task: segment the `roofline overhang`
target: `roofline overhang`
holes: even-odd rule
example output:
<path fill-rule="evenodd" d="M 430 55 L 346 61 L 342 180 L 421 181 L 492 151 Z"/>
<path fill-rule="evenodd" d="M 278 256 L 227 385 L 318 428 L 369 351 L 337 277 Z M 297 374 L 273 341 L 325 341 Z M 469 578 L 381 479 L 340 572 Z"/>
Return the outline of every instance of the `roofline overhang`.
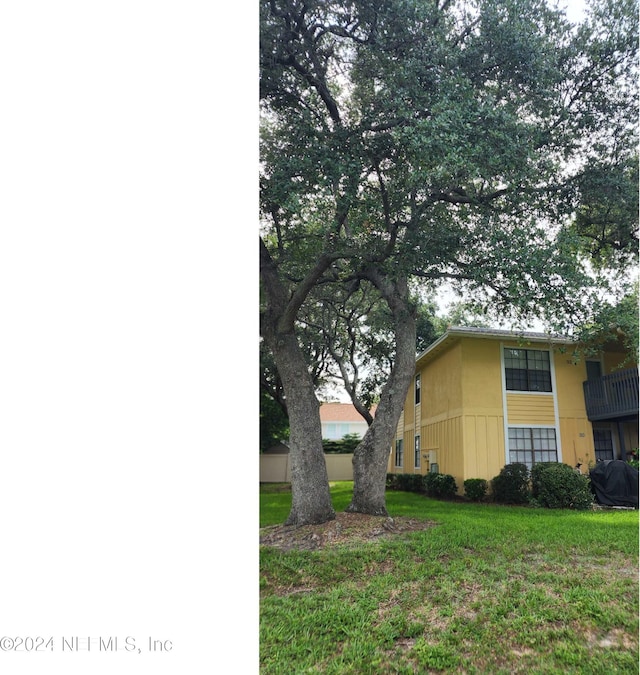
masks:
<path fill-rule="evenodd" d="M 449 346 L 455 344 L 458 339 L 467 337 L 485 339 L 512 341 L 520 341 L 524 343 L 540 343 L 552 345 L 562 345 L 575 344 L 576 340 L 570 337 L 541 333 L 521 331 L 513 331 L 494 329 L 477 329 L 462 327 L 450 327 L 441 337 L 430 345 L 416 357 L 416 365 L 431 354 L 438 353 Z"/>

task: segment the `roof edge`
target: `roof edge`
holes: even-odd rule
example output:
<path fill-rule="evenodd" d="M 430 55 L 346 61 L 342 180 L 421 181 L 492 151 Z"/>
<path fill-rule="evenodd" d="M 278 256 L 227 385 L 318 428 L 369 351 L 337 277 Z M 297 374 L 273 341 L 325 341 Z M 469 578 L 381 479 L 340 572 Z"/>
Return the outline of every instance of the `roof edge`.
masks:
<path fill-rule="evenodd" d="M 499 329 L 454 326 L 450 326 L 444 334 L 425 349 L 416 358 L 416 363 L 446 342 L 453 338 L 471 337 L 478 338 L 524 340 L 530 342 L 534 342 L 552 344 L 570 344 L 577 341 L 569 336 L 556 335 L 530 331 L 515 331 Z"/>

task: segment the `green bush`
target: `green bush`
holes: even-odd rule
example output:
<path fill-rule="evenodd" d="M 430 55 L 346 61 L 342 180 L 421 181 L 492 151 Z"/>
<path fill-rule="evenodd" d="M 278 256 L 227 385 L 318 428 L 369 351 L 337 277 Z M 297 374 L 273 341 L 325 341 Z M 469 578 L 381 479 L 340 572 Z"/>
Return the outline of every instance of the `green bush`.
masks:
<path fill-rule="evenodd" d="M 433 473 L 429 473 L 424 476 L 423 481 L 424 489 L 427 495 L 431 497 L 442 498 L 451 498 L 455 496 L 457 492 L 457 485 L 453 476 L 447 474 Z"/>
<path fill-rule="evenodd" d="M 386 474 L 386 489 L 410 492 L 421 493 L 426 493 L 429 497 L 444 498 L 451 498 L 457 494 L 457 486 L 454 477 L 448 474 L 430 473 L 424 476 L 420 474 Z"/>
<path fill-rule="evenodd" d="M 569 508 L 579 510 L 589 510 L 593 503 L 593 498 L 588 477 L 582 475 L 577 472 L 570 465 L 559 463 L 541 463 L 534 466 L 531 473 L 532 481 L 532 493 L 535 500 L 542 506 L 549 508 Z"/>
<path fill-rule="evenodd" d="M 529 470 L 525 464 L 517 463 L 512 463 L 504 466 L 499 475 L 492 479 L 491 484 L 493 497 L 496 502 L 514 504 L 526 504 L 529 500 Z"/>
<path fill-rule="evenodd" d="M 330 454 L 346 454 L 353 453 L 358 444 L 360 443 L 361 439 L 357 434 L 347 434 L 339 440 L 325 439 L 322 440 L 324 452 Z"/>
<path fill-rule="evenodd" d="M 464 492 L 466 497 L 472 501 L 480 501 L 485 498 L 488 490 L 488 482 L 484 479 L 474 478 L 464 480 Z"/>
<path fill-rule="evenodd" d="M 419 493 L 424 491 L 423 482 L 423 478 L 421 474 L 408 474 L 407 477 L 408 488 L 407 491 Z"/>
<path fill-rule="evenodd" d="M 543 473 L 549 466 L 556 466 L 560 464 L 559 462 L 550 462 L 546 463 L 536 463 L 532 468 L 530 473 L 531 483 L 531 493 L 533 498 L 537 500 L 539 496 Z"/>
<path fill-rule="evenodd" d="M 387 474 L 386 485 L 388 489 L 410 492 L 423 492 L 423 478 L 421 474 Z"/>
<path fill-rule="evenodd" d="M 411 491 L 411 484 L 412 474 L 396 474 L 396 485 L 395 489 L 402 491 Z"/>

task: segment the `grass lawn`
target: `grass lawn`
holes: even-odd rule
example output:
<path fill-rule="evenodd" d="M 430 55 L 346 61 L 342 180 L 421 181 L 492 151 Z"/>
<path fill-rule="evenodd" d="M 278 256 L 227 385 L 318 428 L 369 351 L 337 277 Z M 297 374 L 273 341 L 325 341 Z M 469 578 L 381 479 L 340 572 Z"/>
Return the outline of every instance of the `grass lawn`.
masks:
<path fill-rule="evenodd" d="M 638 511 L 610 511 L 579 512 L 437 501 L 412 493 L 387 492 L 389 514 L 436 521 L 435 527 L 371 543 L 309 551 L 289 551 L 260 547 L 260 672 L 266 674 L 328 673 L 339 674 L 434 673 L 438 672 L 508 674 L 638 673 Z M 289 513 L 290 493 L 274 485 L 261 488 L 260 526 L 282 523 Z M 335 510 L 342 511 L 350 501 L 352 483 L 331 484 Z"/>

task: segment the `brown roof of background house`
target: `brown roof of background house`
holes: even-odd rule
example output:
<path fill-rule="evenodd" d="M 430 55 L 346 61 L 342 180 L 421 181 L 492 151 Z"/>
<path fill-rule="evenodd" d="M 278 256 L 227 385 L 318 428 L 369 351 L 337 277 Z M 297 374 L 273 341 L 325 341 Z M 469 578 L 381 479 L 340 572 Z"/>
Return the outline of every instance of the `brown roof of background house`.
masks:
<path fill-rule="evenodd" d="M 322 403 L 320 407 L 320 417 L 322 422 L 365 422 L 364 418 L 360 415 L 351 403 Z M 375 417 L 376 404 L 371 409 L 371 414 Z"/>

